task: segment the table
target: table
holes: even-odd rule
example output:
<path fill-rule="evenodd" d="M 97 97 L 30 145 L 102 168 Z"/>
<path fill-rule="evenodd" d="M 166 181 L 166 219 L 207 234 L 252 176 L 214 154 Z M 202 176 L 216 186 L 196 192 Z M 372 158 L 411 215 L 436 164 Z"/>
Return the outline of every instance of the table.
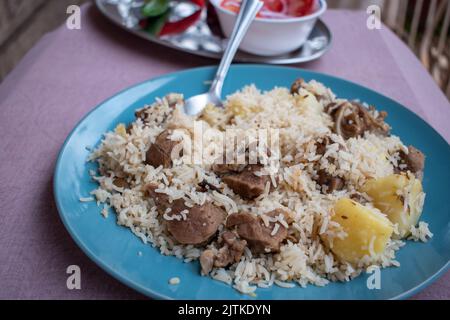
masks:
<path fill-rule="evenodd" d="M 110 24 L 91 4 L 83 5 L 81 30 L 69 30 L 64 25 L 42 38 L 0 85 L 0 175 L 1 179 L 0 188 L 0 299 L 143 299 L 142 295 L 126 287 L 105 273 L 85 256 L 66 232 L 58 216 L 53 197 L 52 180 L 57 155 L 67 134 L 86 113 L 103 100 L 124 88 L 146 79 L 177 70 L 217 63 L 212 60 L 188 55 L 146 42 Z M 364 12 L 338 11 L 329 10 L 323 18 L 334 34 L 333 48 L 321 59 L 300 66 L 342 77 L 365 85 L 395 99 L 421 116 L 450 142 L 450 104 L 412 53 L 386 27 L 372 31 L 366 28 L 366 16 Z M 450 272 L 413 298 L 417 299 L 450 299 Z M 78 265 L 81 270 L 81 290 L 68 290 L 66 268 L 70 265 Z"/>

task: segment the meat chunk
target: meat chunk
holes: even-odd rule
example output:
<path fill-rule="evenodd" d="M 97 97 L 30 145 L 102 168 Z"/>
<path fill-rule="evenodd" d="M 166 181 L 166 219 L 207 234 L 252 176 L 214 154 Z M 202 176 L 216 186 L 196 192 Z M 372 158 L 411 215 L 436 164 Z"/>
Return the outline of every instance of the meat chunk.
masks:
<path fill-rule="evenodd" d="M 324 137 L 318 139 L 315 144 L 316 148 L 316 153 L 317 155 L 321 155 L 323 156 L 325 154 L 327 146 L 330 144 L 331 140 L 328 136 L 324 136 Z"/>
<path fill-rule="evenodd" d="M 354 137 L 362 136 L 367 131 L 385 136 L 389 135 L 390 127 L 384 121 L 388 114 L 384 111 L 377 113 L 374 107 L 367 108 L 360 104 L 355 102 L 349 102 L 337 103 L 333 102 L 328 105 L 325 110 L 333 119 L 335 123 L 334 126 L 334 132 L 347 139 Z"/>
<path fill-rule="evenodd" d="M 166 220 L 167 229 L 174 239 L 183 244 L 200 244 L 205 242 L 217 232 L 219 226 L 225 219 L 226 213 L 220 208 L 210 203 L 202 205 L 196 205 L 191 208 L 187 207 L 182 199 L 175 200 L 171 203 L 168 196 L 165 194 L 156 192 L 157 185 L 149 183 L 146 187 L 146 194 L 153 199 L 160 213 L 164 213 L 169 207 L 171 210 L 167 215 L 174 220 Z M 178 216 L 183 210 L 187 210 L 186 216 L 185 220 L 172 218 L 176 215 Z"/>
<path fill-rule="evenodd" d="M 163 212 L 173 204 L 169 202 L 169 197 L 167 194 L 156 192 L 157 188 L 158 190 L 158 185 L 153 183 L 150 183 L 145 186 L 144 190 L 146 195 L 154 200 L 156 206 L 158 207 L 158 211 Z"/>
<path fill-rule="evenodd" d="M 178 220 L 176 219 L 167 221 L 167 228 L 170 234 L 181 244 L 192 244 L 194 245 L 203 243 L 212 237 L 217 231 L 220 224 L 224 221 L 226 214 L 221 208 L 209 203 L 202 205 L 196 205 L 191 208 L 184 206 L 184 203 L 180 203 L 179 201 L 174 201 L 174 205 L 172 207 L 172 211 L 167 215 L 172 216 L 179 213 L 184 210 L 188 210 L 186 216 L 186 220 Z"/>
<path fill-rule="evenodd" d="M 220 175 L 234 173 L 232 174 L 238 173 L 244 169 L 245 167 L 245 165 L 241 164 L 237 164 L 231 163 L 233 164 L 213 164 L 212 168 L 215 173 Z"/>
<path fill-rule="evenodd" d="M 258 176 L 254 174 L 263 168 L 259 165 L 248 165 L 242 172 L 233 174 L 226 175 L 222 179 L 234 192 L 240 196 L 245 199 L 253 199 L 257 197 L 263 193 L 265 189 L 267 183 L 271 181 L 270 177 L 266 175 Z"/>
<path fill-rule="evenodd" d="M 151 165 L 155 168 L 161 165 L 165 168 L 171 167 L 172 161 L 172 151 L 178 142 L 170 140 L 171 131 L 165 130 L 159 135 L 149 149 L 146 154 L 146 159 L 145 163 Z"/>
<path fill-rule="evenodd" d="M 317 183 L 323 187 L 325 186 L 326 192 L 327 193 L 331 193 L 336 190 L 341 190 L 344 188 L 345 184 L 345 180 L 341 177 L 333 176 L 324 170 L 319 170 L 318 173 Z"/>
<path fill-rule="evenodd" d="M 113 183 L 116 187 L 123 188 L 128 188 L 129 186 L 129 185 L 126 179 L 121 177 L 115 177 L 113 181 Z"/>
<path fill-rule="evenodd" d="M 205 180 L 202 180 L 198 185 L 197 190 L 202 192 L 213 191 L 219 191 L 219 188 L 216 186 L 210 183 Z"/>
<path fill-rule="evenodd" d="M 299 78 L 295 80 L 291 86 L 290 91 L 291 94 L 298 94 L 300 89 L 304 86 L 305 82 L 302 78 Z"/>
<path fill-rule="evenodd" d="M 237 235 L 229 231 L 225 231 L 221 236 L 220 243 L 224 244 L 219 250 L 214 265 L 217 267 L 224 267 L 232 263 L 239 261 L 242 255 L 247 244 L 246 240 L 239 239 Z"/>
<path fill-rule="evenodd" d="M 414 173 L 420 172 L 424 169 L 425 157 L 423 153 L 419 150 L 413 146 L 408 146 L 408 155 L 405 155 L 405 156 L 404 160 L 407 165 L 409 170 Z"/>
<path fill-rule="evenodd" d="M 242 255 L 247 244 L 247 242 L 238 238 L 238 236 L 234 233 L 229 231 L 225 231 L 219 239 L 219 243 L 223 246 L 216 252 L 210 249 L 203 251 L 200 257 L 200 262 L 202 270 L 202 274 L 207 274 L 211 271 L 214 266 L 220 268 L 239 261 Z"/>
<path fill-rule="evenodd" d="M 207 249 L 202 252 L 199 259 L 201 267 L 201 274 L 206 275 L 210 273 L 214 265 L 215 255 L 214 251 L 210 249 Z"/>
<path fill-rule="evenodd" d="M 229 216 L 226 223 L 227 229 L 236 226 L 236 230 L 239 236 L 247 241 L 251 250 L 256 253 L 275 252 L 279 251 L 281 242 L 286 238 L 288 233 L 286 228 L 282 225 L 278 223 L 278 227 L 276 227 L 274 222 L 269 222 L 268 226 L 265 225 L 263 219 L 260 217 L 256 217 L 250 213 L 243 212 L 239 213 L 236 213 Z M 265 214 L 268 218 L 273 218 L 277 216 L 281 213 L 280 210 L 275 210 Z M 276 232 L 272 235 L 275 230 Z M 278 230 L 273 229 L 278 228 Z"/>
<path fill-rule="evenodd" d="M 409 171 L 414 174 L 417 178 L 422 179 L 424 166 L 425 162 L 425 157 L 423 153 L 419 150 L 413 146 L 408 146 L 408 154 L 400 150 L 400 160 L 399 167 L 404 167 L 399 171 Z"/>

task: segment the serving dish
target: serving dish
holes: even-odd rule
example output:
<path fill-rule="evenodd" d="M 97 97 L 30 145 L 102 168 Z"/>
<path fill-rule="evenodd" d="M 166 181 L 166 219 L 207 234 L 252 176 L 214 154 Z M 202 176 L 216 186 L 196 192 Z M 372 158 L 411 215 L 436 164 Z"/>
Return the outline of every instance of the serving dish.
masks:
<path fill-rule="evenodd" d="M 142 28 L 139 24 L 138 14 L 136 13 L 136 9 L 126 7 L 119 10 L 119 6 L 130 2 L 121 0 L 96 0 L 95 3 L 100 12 L 109 20 L 116 25 L 125 30 L 148 41 L 156 43 L 173 49 L 192 54 L 214 59 L 221 59 L 224 50 L 226 39 L 220 30 L 217 20 L 211 14 L 211 10 L 203 10 L 197 23 L 182 33 L 162 36 L 157 36 Z M 314 60 L 319 58 L 329 50 L 332 42 L 332 36 L 331 32 L 324 22 L 319 19 L 304 45 L 300 48 L 285 54 L 268 57 L 251 54 L 242 51 L 238 51 L 234 61 L 241 62 L 275 64 L 287 64 L 302 63 Z"/>

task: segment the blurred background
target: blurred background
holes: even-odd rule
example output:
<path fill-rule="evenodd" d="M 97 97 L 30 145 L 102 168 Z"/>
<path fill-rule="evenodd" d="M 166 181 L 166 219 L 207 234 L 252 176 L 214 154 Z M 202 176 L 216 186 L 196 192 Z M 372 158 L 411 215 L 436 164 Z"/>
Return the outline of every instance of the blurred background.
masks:
<path fill-rule="evenodd" d="M 428 70 L 444 93 L 450 98 L 450 0 L 327 0 L 330 8 L 357 10 L 366 10 L 368 6 L 374 4 L 380 6 L 383 22 L 404 41 L 417 56 Z M 67 16 L 66 9 L 71 4 L 79 5 L 91 0 L 0 0 L 0 82 L 12 69 L 35 43 L 47 32 L 52 30 L 62 24 Z"/>

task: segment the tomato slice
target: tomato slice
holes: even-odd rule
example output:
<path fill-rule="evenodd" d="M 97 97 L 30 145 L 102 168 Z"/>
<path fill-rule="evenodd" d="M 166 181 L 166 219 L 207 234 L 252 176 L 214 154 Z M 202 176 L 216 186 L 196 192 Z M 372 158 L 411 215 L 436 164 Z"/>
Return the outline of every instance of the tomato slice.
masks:
<path fill-rule="evenodd" d="M 265 8 L 270 11 L 275 12 L 282 12 L 283 10 L 284 5 L 282 1 L 280 0 L 263 0 L 264 4 L 263 8 Z"/>
<path fill-rule="evenodd" d="M 288 2 L 288 7 L 287 14 L 291 16 L 295 16 L 298 17 L 310 14 L 313 8 L 314 0 L 287 0 Z"/>
<path fill-rule="evenodd" d="M 298 17 L 310 14 L 312 11 L 315 0 L 262 0 L 264 4 L 261 10 L 258 12 L 257 17 L 271 17 L 270 12 L 281 14 L 281 16 L 292 17 Z M 238 13 L 242 1 L 236 0 L 222 0 L 221 7 L 225 9 L 233 12 Z"/>

